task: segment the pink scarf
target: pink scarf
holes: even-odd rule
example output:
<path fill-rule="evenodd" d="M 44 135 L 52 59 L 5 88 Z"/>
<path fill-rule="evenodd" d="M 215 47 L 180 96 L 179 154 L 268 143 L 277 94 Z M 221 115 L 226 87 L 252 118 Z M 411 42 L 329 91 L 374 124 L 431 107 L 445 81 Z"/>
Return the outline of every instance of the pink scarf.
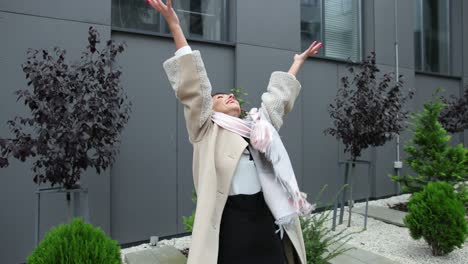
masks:
<path fill-rule="evenodd" d="M 273 126 L 261 116 L 257 108 L 252 108 L 245 120 L 218 112 L 214 112 L 212 116 L 213 122 L 227 130 L 238 134 L 243 137 L 250 139 L 251 151 L 256 167 L 265 200 L 276 221 L 274 222 L 281 228 L 276 232 L 281 231 L 281 237 L 283 237 L 283 231 L 285 226 L 292 224 L 295 217 L 310 214 L 314 207 L 306 199 L 307 195 L 299 190 L 296 178 L 288 155 L 279 135 Z"/>

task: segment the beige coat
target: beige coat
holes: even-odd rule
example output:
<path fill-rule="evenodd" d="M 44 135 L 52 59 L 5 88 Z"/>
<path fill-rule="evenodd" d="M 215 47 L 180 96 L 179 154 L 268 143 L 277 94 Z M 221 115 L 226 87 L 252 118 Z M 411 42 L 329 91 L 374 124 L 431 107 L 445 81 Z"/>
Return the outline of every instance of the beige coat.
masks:
<path fill-rule="evenodd" d="M 184 106 L 184 113 L 190 141 L 193 145 L 193 177 L 197 198 L 196 212 L 191 245 L 189 253 L 188 264 L 217 264 L 220 221 L 229 192 L 232 178 L 242 153 L 248 143 L 240 136 L 222 128 L 212 122 L 210 118 L 212 111 L 211 84 L 208 79 L 199 50 L 194 50 L 193 53 L 171 58 L 165 61 L 163 65 L 171 85 L 175 91 L 177 97 Z M 277 130 L 281 127 L 283 116 L 291 110 L 301 87 L 299 83 L 293 75 L 285 72 L 273 72 L 269 82 L 267 91 L 262 96 L 262 105 L 261 110 Z M 284 236 L 283 243 L 287 257 L 288 263 L 307 264 L 303 238 L 299 221 L 297 217 L 294 226 L 285 230 L 288 236 Z M 300 260 L 295 262 L 293 248 Z"/>

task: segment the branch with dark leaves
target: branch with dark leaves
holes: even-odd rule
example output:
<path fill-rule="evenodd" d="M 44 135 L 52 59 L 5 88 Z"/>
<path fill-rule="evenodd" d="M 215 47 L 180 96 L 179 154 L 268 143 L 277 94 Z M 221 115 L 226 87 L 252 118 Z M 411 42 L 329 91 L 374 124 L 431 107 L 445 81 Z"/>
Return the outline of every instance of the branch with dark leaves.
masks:
<path fill-rule="evenodd" d="M 326 129 L 323 133 L 331 135 L 342 141 L 345 146 L 345 152 L 350 152 L 352 160 L 355 160 L 361 156 L 362 151 L 366 149 L 370 146 L 381 146 L 398 134 L 406 128 L 405 120 L 408 116 L 408 111 L 404 109 L 405 103 L 413 97 L 413 91 L 408 91 L 406 96 L 403 90 L 403 86 L 402 75 L 398 76 L 400 81 L 396 82 L 395 73 L 385 73 L 380 78 L 378 77 L 380 70 L 376 63 L 374 52 L 357 66 L 348 65 L 348 74 L 341 78 L 341 87 L 338 91 L 335 100 L 335 104 L 330 104 L 329 109 L 330 116 L 333 120 L 333 127 Z"/>
<path fill-rule="evenodd" d="M 441 112 L 439 119 L 439 121 L 448 132 L 453 133 L 463 132 L 464 130 L 468 129 L 468 86 L 466 85 L 463 97 L 458 98 L 453 95 L 448 99 L 443 98 L 443 102 L 447 105 Z"/>
<path fill-rule="evenodd" d="M 31 117 L 17 117 L 7 122 L 14 137 L 9 139 L 0 139 L 0 167 L 9 166 L 8 160 L 11 156 L 24 162 L 29 156 L 37 156 L 32 168 L 35 183 L 49 183 L 71 188 L 79 181 L 81 173 L 89 167 L 95 168 L 98 173 L 108 168 L 113 161 L 116 154 L 120 135 L 129 118 L 131 104 L 120 83 L 121 71 L 115 66 L 115 60 L 118 54 L 124 51 L 125 45 L 109 40 L 103 49 L 99 50 L 100 38 L 96 29 L 90 27 L 88 33 L 88 44 L 78 63 L 68 64 L 65 59 L 66 51 L 56 46 L 53 51 L 28 49 L 27 63 L 22 65 L 27 81 L 27 85 L 33 87 L 16 91 L 17 101 L 22 100 L 31 112 Z"/>

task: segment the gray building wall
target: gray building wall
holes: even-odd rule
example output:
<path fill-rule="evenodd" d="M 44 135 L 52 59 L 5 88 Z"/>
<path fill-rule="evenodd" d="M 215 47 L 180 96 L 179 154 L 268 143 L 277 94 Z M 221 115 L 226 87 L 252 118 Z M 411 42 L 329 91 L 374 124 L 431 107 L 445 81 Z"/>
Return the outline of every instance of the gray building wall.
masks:
<path fill-rule="evenodd" d="M 91 222 L 121 243 L 145 240 L 151 235 L 165 236 L 184 232 L 181 218 L 195 208 L 191 201 L 193 187 L 191 171 L 192 148 L 188 141 L 181 107 L 176 100 L 162 67 L 162 62 L 173 55 L 175 47 L 170 37 L 157 34 L 147 35 L 111 30 L 110 21 L 111 0 L 97 1 L 58 1 L 46 0 L 38 2 L 0 0 L 0 32 L 4 37 L 0 42 L 0 70 L 2 83 L 0 94 L 0 136 L 10 135 L 5 122 L 17 115 L 28 115 L 28 110 L 17 102 L 13 92 L 26 84 L 20 65 L 25 61 L 27 48 L 50 48 L 56 45 L 67 49 L 68 59 L 77 58 L 86 44 L 87 29 L 91 25 L 98 29 L 103 40 L 110 38 L 127 43 L 128 47 L 118 61 L 123 73 L 123 84 L 133 104 L 131 118 L 122 136 L 120 151 L 112 168 L 100 175 L 90 170 L 83 175 L 83 184 L 90 189 Z M 232 1 L 231 36 L 236 36 L 235 42 L 226 44 L 189 40 L 191 47 L 201 51 L 213 89 L 217 91 L 227 91 L 233 87 L 244 87 L 250 106 L 259 106 L 261 94 L 266 88 L 271 72 L 276 70 L 287 71 L 295 53 L 300 52 L 300 1 L 260 0 L 258 1 Z M 323 135 L 323 130 L 332 125 L 326 106 L 332 103 L 340 84 L 339 79 L 345 72 L 346 62 L 322 58 L 312 58 L 304 64 L 298 76 L 303 88 L 293 111 L 286 118 L 281 134 L 291 156 L 298 181 L 303 189 L 313 197 L 326 183 L 329 187 L 322 199 L 329 200 L 342 185 L 343 169 L 337 168 L 337 161 L 345 158 L 342 144 L 331 137 Z M 405 87 L 416 88 L 416 95 L 409 108 L 419 111 L 424 103 L 438 87 L 446 88 L 446 94 L 460 95 L 464 84 L 468 84 L 468 45 L 462 45 L 468 43 L 468 5 L 461 0 L 452 0 L 457 11 L 453 18 L 454 32 L 459 33 L 460 39 L 454 47 L 453 67 L 459 70 L 459 77 L 423 74 L 414 71 L 413 1 L 398 0 L 398 34 L 400 50 L 400 73 L 404 75 Z M 35 189 L 30 170 L 31 161 L 23 163 L 13 160 L 8 168 L 0 170 L 0 177 L 5 188 L 0 193 L 0 263 L 22 263 L 34 247 L 34 231 Z M 378 66 L 384 71 L 395 71 L 394 39 L 394 2 L 387 0 L 363 0 L 363 54 L 376 50 Z M 367 150 L 361 158 L 375 162 L 371 177 L 374 184 L 371 195 L 378 197 L 394 194 L 397 186 L 389 180 L 395 158 L 395 142 L 389 142 L 384 146 Z M 64 196 L 51 196 L 43 201 L 42 235 L 51 227 L 66 220 Z M 367 188 L 367 168 L 358 165 L 354 170 L 355 198 L 364 198 Z M 454 136 L 454 143 L 466 141 L 468 134 Z M 402 146 L 411 135 L 407 130 L 401 137 Z"/>

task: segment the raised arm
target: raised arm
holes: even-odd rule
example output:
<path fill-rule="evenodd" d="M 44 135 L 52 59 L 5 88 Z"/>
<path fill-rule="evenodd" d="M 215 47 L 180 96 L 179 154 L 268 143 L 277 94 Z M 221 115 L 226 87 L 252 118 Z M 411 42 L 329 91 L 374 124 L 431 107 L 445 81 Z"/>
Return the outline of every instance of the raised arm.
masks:
<path fill-rule="evenodd" d="M 274 127 L 279 130 L 283 123 L 284 116 L 292 110 L 295 100 L 297 97 L 301 88 L 299 81 L 297 81 L 296 76 L 299 70 L 308 57 L 317 54 L 319 49 L 323 46 L 322 43 L 314 41 L 310 46 L 310 47 L 300 54 L 295 54 L 293 62 L 288 72 L 277 71 L 273 72 L 270 78 L 267 90 L 262 96 L 262 112 L 265 117 L 267 117 Z"/>
<path fill-rule="evenodd" d="M 299 70 L 308 57 L 313 55 L 318 54 L 319 50 L 323 45 L 321 42 L 314 41 L 303 53 L 299 54 L 295 54 L 293 63 L 290 68 L 288 72 L 289 73 L 295 76 L 296 76 Z"/>
<path fill-rule="evenodd" d="M 167 6 L 160 0 L 147 0 L 147 2 L 163 16 L 168 24 L 170 30 L 173 36 L 176 48 L 178 50 L 183 47 L 188 45 L 187 41 L 180 26 L 180 23 L 176 13 L 172 7 L 172 0 L 167 0 Z"/>
<path fill-rule="evenodd" d="M 192 143 L 200 141 L 212 123 L 208 121 L 212 111 L 211 85 L 208 78 L 199 50 L 192 51 L 187 42 L 179 23 L 179 20 L 171 4 L 171 0 L 168 0 L 166 5 L 160 0 L 147 0 L 149 4 L 163 15 L 167 22 L 172 33 L 177 50 L 174 56 L 164 61 L 163 66 L 171 85 L 175 92 L 177 97 L 184 107 L 184 115 L 189 138 Z"/>

